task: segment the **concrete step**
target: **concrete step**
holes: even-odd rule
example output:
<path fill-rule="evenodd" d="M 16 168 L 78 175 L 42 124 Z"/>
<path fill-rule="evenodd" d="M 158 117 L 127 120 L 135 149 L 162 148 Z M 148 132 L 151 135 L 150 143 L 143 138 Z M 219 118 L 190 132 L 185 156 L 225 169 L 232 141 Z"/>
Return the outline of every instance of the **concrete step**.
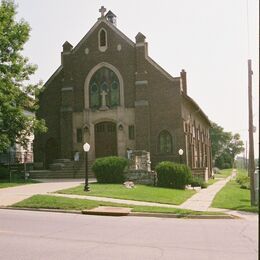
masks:
<path fill-rule="evenodd" d="M 73 171 L 51 171 L 44 170 L 40 171 L 30 171 L 30 178 L 36 179 L 47 178 L 84 178 L 85 176 L 85 171 L 76 172 L 76 173 Z M 94 176 L 93 172 L 88 172 L 88 175 L 90 178 L 94 178 Z"/>
<path fill-rule="evenodd" d="M 45 170 L 31 171 L 30 173 L 30 177 L 33 178 L 37 179 L 44 178 L 84 178 L 85 176 L 85 162 L 83 161 L 75 162 L 68 159 L 56 159 L 53 164 L 50 165 L 50 170 Z M 91 169 L 93 163 L 91 160 L 88 165 L 88 176 L 91 178 L 95 178 L 94 174 Z"/>
<path fill-rule="evenodd" d="M 115 216 L 125 216 L 129 215 L 132 209 L 131 208 L 115 207 L 100 206 L 98 207 L 93 209 L 87 210 L 82 210 L 83 215 L 84 214 L 91 215 L 98 215 Z"/>

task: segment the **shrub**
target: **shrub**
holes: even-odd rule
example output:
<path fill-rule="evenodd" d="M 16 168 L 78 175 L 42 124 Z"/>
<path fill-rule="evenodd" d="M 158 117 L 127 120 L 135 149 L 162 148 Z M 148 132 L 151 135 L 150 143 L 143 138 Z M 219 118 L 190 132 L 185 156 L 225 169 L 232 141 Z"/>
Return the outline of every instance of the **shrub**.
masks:
<path fill-rule="evenodd" d="M 191 171 L 188 166 L 187 166 L 183 164 L 179 164 L 167 161 L 166 161 L 159 163 L 156 167 L 157 177 L 158 181 L 157 182 L 157 186 L 163 187 L 167 187 L 180 189 L 184 189 L 187 184 L 188 184 L 191 178 Z"/>
<path fill-rule="evenodd" d="M 213 170 L 214 174 L 219 174 L 220 173 L 220 169 L 216 167 L 214 167 Z"/>
<path fill-rule="evenodd" d="M 240 175 L 242 174 L 238 175 L 236 178 L 236 182 L 240 185 L 240 188 L 246 189 L 250 189 L 250 178 L 248 176 L 244 175 Z"/>
<path fill-rule="evenodd" d="M 192 187 L 196 187 L 207 188 L 207 183 L 202 179 L 198 177 L 192 177 L 189 183 Z"/>
<path fill-rule="evenodd" d="M 123 174 L 124 170 L 127 165 L 127 160 L 124 158 L 113 156 L 109 157 L 106 157 L 97 159 L 94 163 L 92 167 L 92 169 L 99 183 L 123 183 L 124 179 L 124 175 Z"/>

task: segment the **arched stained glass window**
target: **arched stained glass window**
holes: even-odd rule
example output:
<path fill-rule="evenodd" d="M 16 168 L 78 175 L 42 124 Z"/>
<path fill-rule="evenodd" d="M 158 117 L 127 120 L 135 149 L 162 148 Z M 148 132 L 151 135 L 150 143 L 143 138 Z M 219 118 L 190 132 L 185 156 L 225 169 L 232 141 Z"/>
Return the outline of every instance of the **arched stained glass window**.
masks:
<path fill-rule="evenodd" d="M 102 67 L 97 71 L 95 73 L 92 77 L 89 84 L 89 89 L 90 107 L 94 109 L 106 109 L 115 107 L 120 105 L 120 86 L 118 78 L 114 72 L 110 69 L 106 67 Z"/>
<path fill-rule="evenodd" d="M 159 152 L 162 153 L 166 154 L 167 153 L 171 153 L 172 151 L 172 137 L 170 133 L 166 130 L 164 130 L 160 132 L 159 137 Z"/>

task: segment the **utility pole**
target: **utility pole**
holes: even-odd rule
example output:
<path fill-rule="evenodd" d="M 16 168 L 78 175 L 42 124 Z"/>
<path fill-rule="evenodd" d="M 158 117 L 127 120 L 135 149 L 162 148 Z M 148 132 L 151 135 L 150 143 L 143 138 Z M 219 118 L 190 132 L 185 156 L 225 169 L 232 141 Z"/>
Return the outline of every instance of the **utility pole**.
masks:
<path fill-rule="evenodd" d="M 245 168 L 247 172 L 248 170 L 248 151 L 247 146 L 247 142 L 246 140 L 246 144 L 245 155 Z M 250 177 L 249 174 L 248 176 Z"/>
<path fill-rule="evenodd" d="M 250 186 L 251 204 L 252 206 L 256 205 L 255 196 L 254 174 L 255 168 L 254 156 L 254 152 L 253 129 L 253 123 L 252 94 L 252 76 L 253 72 L 251 68 L 251 61 L 249 58 L 248 63 L 248 102 L 249 122 L 249 158 L 248 169 L 248 173 L 250 177 Z"/>

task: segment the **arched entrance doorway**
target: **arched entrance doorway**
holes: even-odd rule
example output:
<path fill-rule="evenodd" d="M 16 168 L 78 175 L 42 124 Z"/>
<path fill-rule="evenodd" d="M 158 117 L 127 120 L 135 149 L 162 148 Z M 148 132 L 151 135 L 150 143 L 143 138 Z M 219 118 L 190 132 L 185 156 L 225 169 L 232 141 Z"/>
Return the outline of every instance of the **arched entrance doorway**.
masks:
<path fill-rule="evenodd" d="M 112 122 L 102 122 L 95 125 L 95 154 L 96 158 L 110 156 L 116 156 L 117 154 L 117 137 L 116 124 Z"/>
<path fill-rule="evenodd" d="M 53 138 L 51 138 L 47 140 L 45 147 L 45 168 L 49 168 L 49 166 L 52 162 L 53 164 L 53 160 L 58 158 L 58 145 L 55 139 Z"/>

